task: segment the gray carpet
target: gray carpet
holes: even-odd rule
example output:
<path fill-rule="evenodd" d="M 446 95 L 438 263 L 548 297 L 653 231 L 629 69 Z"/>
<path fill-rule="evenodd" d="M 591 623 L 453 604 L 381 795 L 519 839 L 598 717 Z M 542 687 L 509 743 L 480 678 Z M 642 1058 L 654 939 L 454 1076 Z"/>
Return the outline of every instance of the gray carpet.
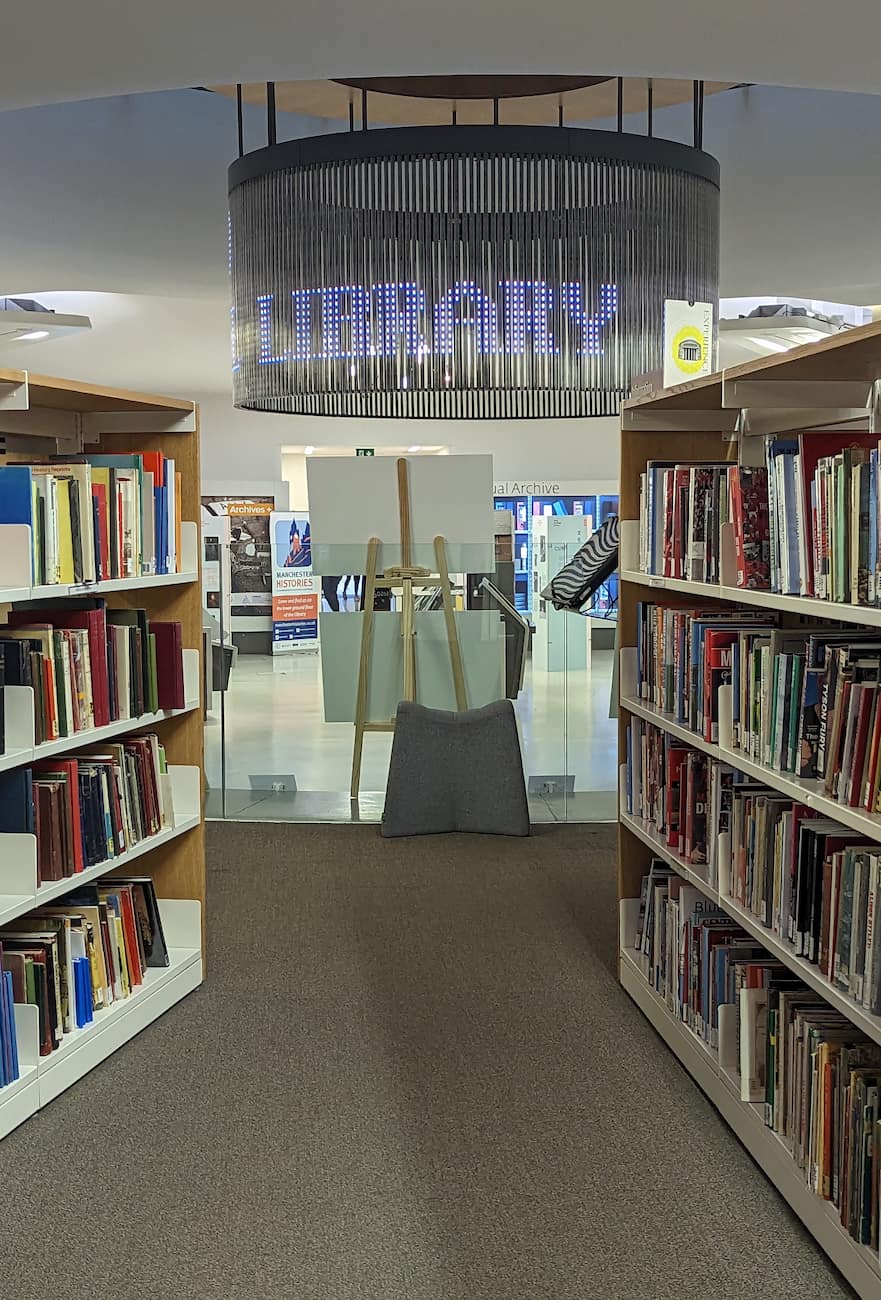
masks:
<path fill-rule="evenodd" d="M 210 946 L 207 985 L 0 1145 L 0 1292 L 14 1300 L 398 1300 L 800 1300 L 829 1300 L 851 1294 L 616 982 L 612 833 L 565 826 L 542 828 L 532 840 L 442 838 L 382 843 L 377 828 L 239 825 L 209 828 Z"/>

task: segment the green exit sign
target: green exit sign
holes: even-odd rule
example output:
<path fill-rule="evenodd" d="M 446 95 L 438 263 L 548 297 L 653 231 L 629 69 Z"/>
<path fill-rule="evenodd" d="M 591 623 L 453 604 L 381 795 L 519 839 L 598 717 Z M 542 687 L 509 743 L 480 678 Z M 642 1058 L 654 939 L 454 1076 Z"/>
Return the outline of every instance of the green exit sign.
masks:
<path fill-rule="evenodd" d="M 376 451 L 372 448 L 356 448 L 356 456 L 373 457 Z"/>

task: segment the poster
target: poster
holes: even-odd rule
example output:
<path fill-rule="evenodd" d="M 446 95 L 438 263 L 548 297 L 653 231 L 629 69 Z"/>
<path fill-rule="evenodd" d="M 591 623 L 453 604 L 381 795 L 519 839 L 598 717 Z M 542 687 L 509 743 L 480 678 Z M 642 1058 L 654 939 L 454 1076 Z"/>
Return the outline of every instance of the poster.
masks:
<path fill-rule="evenodd" d="M 664 354 L 663 383 L 665 388 L 686 382 L 700 376 L 713 373 L 713 307 L 711 303 L 666 300 L 664 314 Z"/>
<path fill-rule="evenodd" d="M 224 514 L 202 520 L 203 555 L 202 574 L 203 604 L 216 627 L 219 635 L 222 626 L 225 638 L 229 638 L 231 631 L 231 596 L 230 589 L 231 577 L 229 519 Z"/>
<path fill-rule="evenodd" d="M 227 496 L 201 496 L 203 523 L 216 516 L 225 515 L 229 520 L 230 575 L 230 602 L 232 615 L 243 614 L 270 617 L 272 605 L 272 563 L 270 539 L 270 516 L 275 507 L 275 499 L 271 494 L 239 498 Z"/>
<path fill-rule="evenodd" d="M 313 575 L 310 526 L 308 512 L 272 512 L 270 519 L 273 567 L 272 572 L 272 653 L 276 654 L 318 649 L 318 613 L 320 598 L 320 579 Z"/>

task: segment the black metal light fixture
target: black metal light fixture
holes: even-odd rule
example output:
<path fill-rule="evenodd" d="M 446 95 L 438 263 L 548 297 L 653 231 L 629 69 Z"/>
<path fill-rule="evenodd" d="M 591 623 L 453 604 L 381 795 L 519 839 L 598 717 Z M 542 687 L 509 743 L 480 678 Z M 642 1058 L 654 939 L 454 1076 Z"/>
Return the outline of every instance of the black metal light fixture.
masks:
<path fill-rule="evenodd" d="M 659 366 L 665 297 L 716 302 L 718 290 L 718 163 L 698 149 L 658 138 L 566 127 L 452 125 L 349 131 L 278 143 L 241 157 L 230 167 L 230 254 L 235 405 L 249 409 L 340 416 L 477 418 L 614 415 L 634 375 Z"/>

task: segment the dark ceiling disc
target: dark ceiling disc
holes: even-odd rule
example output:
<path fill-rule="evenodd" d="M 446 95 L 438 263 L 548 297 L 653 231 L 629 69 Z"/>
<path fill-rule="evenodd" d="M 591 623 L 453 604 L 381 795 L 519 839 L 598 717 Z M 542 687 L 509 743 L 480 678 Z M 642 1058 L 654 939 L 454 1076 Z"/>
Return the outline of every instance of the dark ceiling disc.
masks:
<path fill-rule="evenodd" d="M 351 79 L 336 79 L 337 84 L 361 90 L 414 98 L 455 100 L 520 98 L 564 93 L 604 83 L 614 79 L 606 76 L 596 77 L 545 75 L 451 75 L 447 76 L 424 76 Z"/>

